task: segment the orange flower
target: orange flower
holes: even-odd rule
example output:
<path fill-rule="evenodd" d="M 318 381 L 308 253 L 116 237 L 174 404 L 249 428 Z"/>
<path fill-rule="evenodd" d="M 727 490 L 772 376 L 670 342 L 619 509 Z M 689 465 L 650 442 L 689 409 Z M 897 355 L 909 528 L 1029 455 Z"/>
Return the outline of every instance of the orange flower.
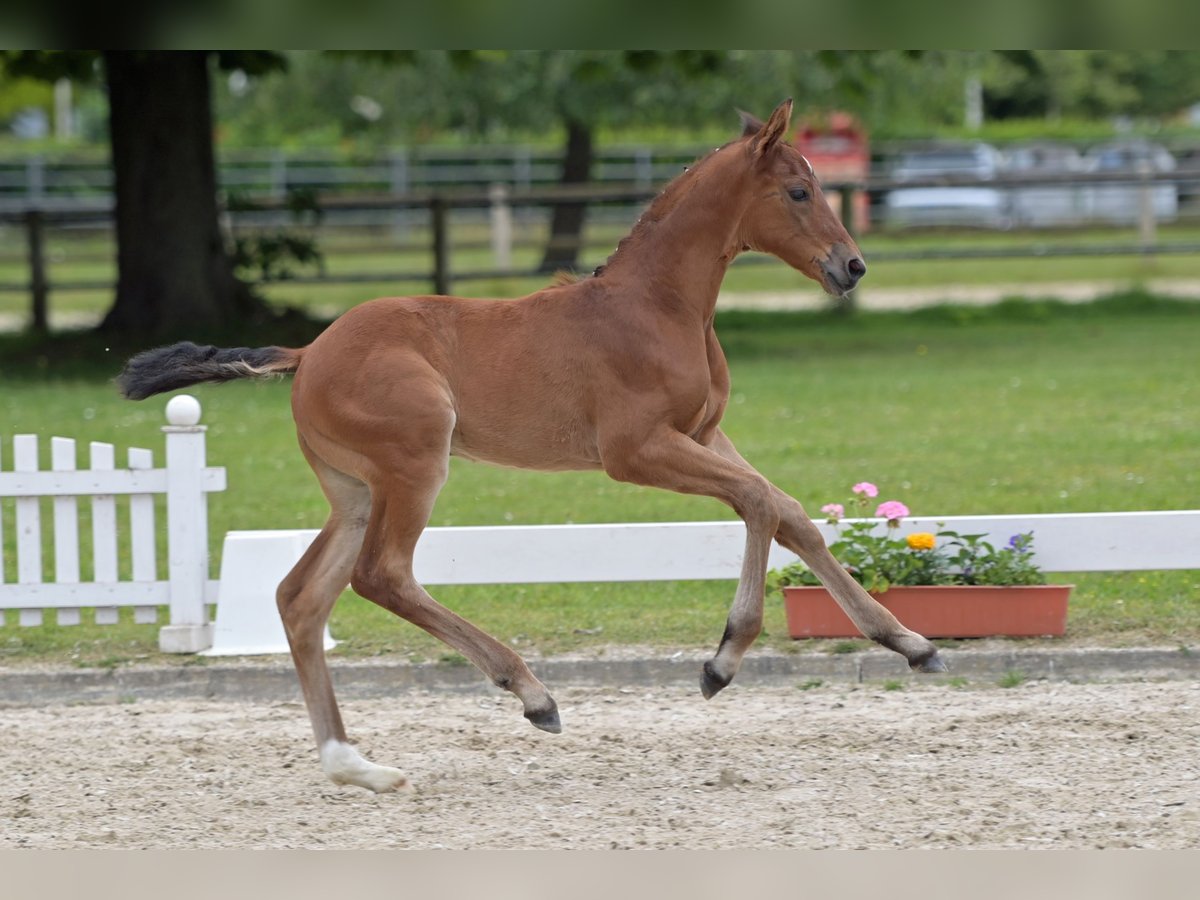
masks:
<path fill-rule="evenodd" d="M 920 551 L 927 550 L 931 550 L 935 547 L 936 539 L 934 535 L 930 533 L 920 532 L 911 534 L 906 537 L 907 544 L 910 549 Z"/>

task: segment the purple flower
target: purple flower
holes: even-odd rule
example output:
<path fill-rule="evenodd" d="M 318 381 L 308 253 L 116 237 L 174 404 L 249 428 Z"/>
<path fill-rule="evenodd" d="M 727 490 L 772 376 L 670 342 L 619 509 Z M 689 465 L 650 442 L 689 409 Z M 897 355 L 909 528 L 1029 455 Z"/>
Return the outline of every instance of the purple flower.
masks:
<path fill-rule="evenodd" d="M 868 498 L 873 498 L 879 495 L 877 486 L 869 482 L 861 482 L 854 485 L 852 488 L 853 493 L 863 495 Z"/>
<path fill-rule="evenodd" d="M 1026 533 L 1024 534 L 1016 534 L 1010 537 L 1007 545 L 1008 549 L 1012 550 L 1018 553 L 1031 553 L 1030 545 L 1032 542 L 1032 533 Z"/>

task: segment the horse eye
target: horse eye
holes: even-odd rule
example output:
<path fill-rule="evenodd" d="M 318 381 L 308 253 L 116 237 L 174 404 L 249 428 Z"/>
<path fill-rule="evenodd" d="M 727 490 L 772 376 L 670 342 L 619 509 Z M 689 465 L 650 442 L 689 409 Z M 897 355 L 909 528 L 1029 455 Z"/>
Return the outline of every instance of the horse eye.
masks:
<path fill-rule="evenodd" d="M 789 194 L 792 199 L 798 201 L 802 201 L 809 198 L 809 194 L 806 189 L 797 187 L 789 190 Z"/>

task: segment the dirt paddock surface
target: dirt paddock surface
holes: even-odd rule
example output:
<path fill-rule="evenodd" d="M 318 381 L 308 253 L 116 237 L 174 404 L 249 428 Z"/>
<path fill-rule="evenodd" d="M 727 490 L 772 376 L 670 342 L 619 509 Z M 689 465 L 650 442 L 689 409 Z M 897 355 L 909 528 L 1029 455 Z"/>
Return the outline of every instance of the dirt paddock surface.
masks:
<path fill-rule="evenodd" d="M 521 718 L 516 700 L 482 687 L 478 692 L 407 691 L 387 700 L 356 700 L 342 705 L 349 729 L 368 759 L 404 769 L 416 786 L 411 794 L 376 795 L 323 780 L 301 704 L 184 700 L 0 709 L 0 848 L 689 848 L 1196 847 L 1200 840 L 1200 685 L 1193 681 L 1104 683 L 1028 682 L 1012 688 L 939 685 L 736 685 L 707 703 L 687 684 L 632 688 L 570 687 L 556 691 L 566 731 L 556 737 L 535 730 Z"/>

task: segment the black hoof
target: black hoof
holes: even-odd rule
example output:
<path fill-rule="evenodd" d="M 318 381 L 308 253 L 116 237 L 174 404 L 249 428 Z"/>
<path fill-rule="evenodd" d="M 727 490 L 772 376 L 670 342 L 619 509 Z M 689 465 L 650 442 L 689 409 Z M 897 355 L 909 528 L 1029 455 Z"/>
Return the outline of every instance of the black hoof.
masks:
<path fill-rule="evenodd" d="M 700 680 L 701 691 L 705 699 L 710 699 L 729 684 L 733 678 L 719 675 L 710 660 L 704 664 Z"/>
<path fill-rule="evenodd" d="M 910 667 L 914 672 L 923 673 L 944 673 L 948 671 L 948 667 L 942 659 L 936 650 L 922 657 L 910 661 Z"/>
<path fill-rule="evenodd" d="M 555 734 L 561 733 L 562 728 L 556 703 L 551 699 L 549 706 L 538 710 L 527 711 L 523 714 L 534 726 L 544 731 Z"/>

